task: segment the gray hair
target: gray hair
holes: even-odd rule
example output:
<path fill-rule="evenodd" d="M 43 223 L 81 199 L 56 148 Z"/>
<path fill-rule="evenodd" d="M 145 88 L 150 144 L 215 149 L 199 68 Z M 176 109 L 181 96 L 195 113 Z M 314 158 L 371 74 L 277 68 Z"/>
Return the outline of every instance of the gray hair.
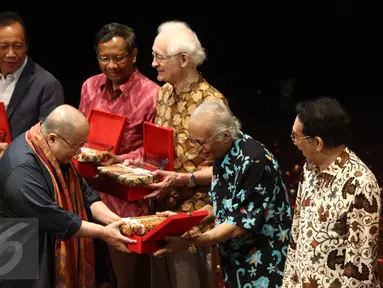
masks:
<path fill-rule="evenodd" d="M 195 109 L 191 116 L 190 121 L 198 121 L 206 127 L 208 127 L 212 130 L 213 134 L 218 134 L 216 139 L 219 141 L 223 139 L 224 135 L 218 135 L 221 132 L 228 132 L 232 139 L 237 139 L 240 133 L 241 125 L 240 121 L 235 117 L 227 106 L 219 101 L 215 101 L 211 100 L 204 102 L 199 106 Z"/>
<path fill-rule="evenodd" d="M 206 55 L 205 51 L 200 42 L 196 34 L 190 27 L 187 23 L 179 21 L 169 21 L 161 24 L 158 28 L 158 34 L 165 34 L 169 37 L 169 41 L 167 51 L 169 55 L 173 55 L 184 52 L 190 57 L 190 62 L 197 67 L 201 65 L 206 59 Z"/>

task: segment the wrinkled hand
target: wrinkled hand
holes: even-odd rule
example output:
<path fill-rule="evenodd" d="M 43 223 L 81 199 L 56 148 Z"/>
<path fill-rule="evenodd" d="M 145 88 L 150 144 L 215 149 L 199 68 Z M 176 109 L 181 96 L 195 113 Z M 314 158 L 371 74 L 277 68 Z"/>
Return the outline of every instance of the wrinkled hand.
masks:
<path fill-rule="evenodd" d="M 4 142 L 0 142 L 0 158 L 1 158 L 4 152 L 7 148 L 8 147 L 8 143 Z"/>
<path fill-rule="evenodd" d="M 154 176 L 158 176 L 163 179 L 162 180 L 161 182 L 154 183 L 146 185 L 145 187 L 153 190 L 154 191 L 149 194 L 144 196 L 144 199 L 160 199 L 168 195 L 175 188 L 183 186 L 186 183 L 183 183 L 181 179 L 180 174 L 173 171 L 156 170 L 152 172 Z"/>
<path fill-rule="evenodd" d="M 123 165 L 127 166 L 136 167 L 143 167 L 143 159 L 141 158 L 137 159 L 126 159 L 123 163 Z"/>
<path fill-rule="evenodd" d="M 188 231 L 184 233 L 181 237 L 182 238 L 193 238 L 198 236 L 202 234 L 202 233 L 201 229 L 197 226 L 192 227 L 189 231 Z"/>
<path fill-rule="evenodd" d="M 184 239 L 178 236 L 169 236 L 164 239 L 167 243 L 167 245 L 163 248 L 157 251 L 152 255 L 157 256 L 161 256 L 167 254 L 175 254 L 180 252 L 187 251 L 189 247 L 189 241 L 188 239 Z"/>
<path fill-rule="evenodd" d="M 115 164 L 120 163 L 122 162 L 120 157 L 119 156 L 114 154 L 110 152 L 104 151 L 106 152 L 102 152 L 102 158 L 100 164 L 101 165 L 105 166 L 107 165 L 111 165 Z"/>
<path fill-rule="evenodd" d="M 167 210 L 169 211 L 157 212 L 156 211 L 156 216 L 163 217 L 168 217 L 173 215 L 177 215 L 178 213 L 171 211 Z"/>
<path fill-rule="evenodd" d="M 104 227 L 103 228 L 103 232 L 101 238 L 103 240 L 120 251 L 130 253 L 130 251 L 126 246 L 126 244 L 135 244 L 137 240 L 130 239 L 121 234 L 120 230 L 120 226 L 126 223 L 122 220 L 118 220 Z"/>

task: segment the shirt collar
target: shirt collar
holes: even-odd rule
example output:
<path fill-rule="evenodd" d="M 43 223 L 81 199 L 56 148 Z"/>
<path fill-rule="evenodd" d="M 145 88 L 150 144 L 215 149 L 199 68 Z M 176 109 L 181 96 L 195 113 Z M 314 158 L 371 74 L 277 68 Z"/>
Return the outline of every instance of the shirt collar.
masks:
<path fill-rule="evenodd" d="M 110 92 L 115 93 L 120 93 L 126 90 L 124 89 L 130 84 L 132 80 L 136 79 L 138 76 L 138 70 L 139 69 L 135 68 L 134 69 L 128 80 L 129 81 L 127 81 L 120 85 L 113 91 L 112 86 L 112 82 L 104 75 L 104 80 L 101 84 L 100 86 L 100 90 L 103 91 L 104 91 L 106 87 Z"/>
<path fill-rule="evenodd" d="M 348 161 L 350 157 L 351 152 L 348 147 L 345 147 L 345 148 L 339 155 L 335 160 L 335 161 L 331 163 L 329 167 L 322 171 L 320 171 L 318 167 L 315 165 L 311 163 L 312 164 L 307 164 L 306 166 L 309 171 L 313 170 L 315 174 L 319 175 L 320 174 L 324 173 L 329 174 L 335 176 L 339 170 L 341 170 Z"/>

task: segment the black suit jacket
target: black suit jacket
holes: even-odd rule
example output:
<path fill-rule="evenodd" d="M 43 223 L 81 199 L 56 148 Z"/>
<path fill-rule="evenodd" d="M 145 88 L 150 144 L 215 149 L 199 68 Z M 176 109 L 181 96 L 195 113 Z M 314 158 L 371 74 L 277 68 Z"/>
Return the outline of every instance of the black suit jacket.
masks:
<path fill-rule="evenodd" d="M 60 105 L 64 104 L 64 94 L 62 85 L 53 75 L 33 61 L 29 56 L 27 62 L 17 82 L 13 93 L 7 108 L 7 115 L 12 139 L 15 139 L 19 135 L 26 131 L 31 127 L 41 120 L 44 120 L 53 109 Z"/>

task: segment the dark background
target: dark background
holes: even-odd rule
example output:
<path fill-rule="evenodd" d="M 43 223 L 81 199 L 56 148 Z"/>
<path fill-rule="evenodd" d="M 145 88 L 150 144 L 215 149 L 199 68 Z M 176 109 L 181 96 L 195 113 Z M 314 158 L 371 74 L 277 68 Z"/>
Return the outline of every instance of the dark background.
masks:
<path fill-rule="evenodd" d="M 79 104 L 81 85 L 87 78 L 99 72 L 93 47 L 93 37 L 103 25 L 110 22 L 121 22 L 135 29 L 139 46 L 138 63 L 139 71 L 156 82 L 156 72 L 151 66 L 151 49 L 158 25 L 164 21 L 177 19 L 188 22 L 207 51 L 208 60 L 200 69 L 206 79 L 226 96 L 232 109 L 242 122 L 244 131 L 266 144 L 276 155 L 282 167 L 293 203 L 303 157 L 291 143 L 290 132 L 295 117 L 293 107 L 297 100 L 320 96 L 336 97 L 346 108 L 353 118 L 353 137 L 349 146 L 372 169 L 382 187 L 383 181 L 382 148 L 382 107 L 380 103 L 382 79 L 382 15 L 377 1 L 368 1 L 334 0 L 326 1 L 253 1 L 245 5 L 243 1 L 211 3 L 207 1 L 152 2 L 110 1 L 86 3 L 86 9 L 77 7 L 83 3 L 56 2 L 25 4 L 0 3 L 0 10 L 16 10 L 24 18 L 30 34 L 30 56 L 56 76 L 64 86 L 67 103 L 75 106 Z M 289 78 L 294 80 L 294 90 L 289 100 L 281 101 L 281 83 Z M 383 232 L 382 234 L 380 260 L 383 264 Z M 267 7 L 258 3 L 270 3 Z"/>
<path fill-rule="evenodd" d="M 188 22 L 199 37 L 202 44 L 207 49 L 208 61 L 199 68 L 206 79 L 226 96 L 232 109 L 242 122 L 245 131 L 270 146 L 279 147 L 281 161 L 287 171 L 292 164 L 284 158 L 295 157 L 293 162 L 301 159 L 301 155 L 291 143 L 289 136 L 294 118 L 293 104 L 298 100 L 319 96 L 329 96 L 338 98 L 352 115 L 354 122 L 352 148 L 364 159 L 378 160 L 381 156 L 379 144 L 381 137 L 380 125 L 382 118 L 380 100 L 382 49 L 382 20 L 378 9 L 366 1 L 362 4 L 354 4 L 349 0 L 304 4 L 290 1 L 262 7 L 253 3 L 242 3 L 212 4 L 212 8 L 205 8 L 207 2 L 144 2 L 140 5 L 127 2 L 89 2 L 86 9 L 69 3 L 58 2 L 42 5 L 1 4 L 1 10 L 13 10 L 20 13 L 29 29 L 30 39 L 29 55 L 58 78 L 64 86 L 67 103 L 75 106 L 79 104 L 81 85 L 87 78 L 99 72 L 93 46 L 94 35 L 107 22 L 121 22 L 135 29 L 139 46 L 138 63 L 139 71 L 156 82 L 156 72 L 151 66 L 151 49 L 158 25 L 164 21 L 176 19 Z M 281 81 L 294 77 L 294 90 L 289 101 L 281 102 Z"/>

